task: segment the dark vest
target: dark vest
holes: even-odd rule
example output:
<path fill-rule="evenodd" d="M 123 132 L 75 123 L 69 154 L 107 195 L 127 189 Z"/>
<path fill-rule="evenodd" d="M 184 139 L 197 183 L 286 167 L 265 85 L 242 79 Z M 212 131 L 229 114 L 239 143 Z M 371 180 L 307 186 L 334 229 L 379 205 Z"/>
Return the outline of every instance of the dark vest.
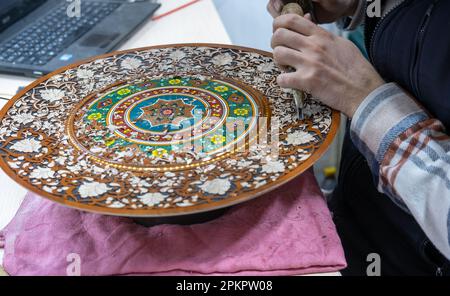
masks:
<path fill-rule="evenodd" d="M 385 80 L 398 83 L 420 101 L 423 105 L 433 116 L 443 122 L 447 129 L 450 129 L 450 0 L 407 0 L 394 9 L 381 21 L 376 19 L 368 20 L 366 28 L 366 45 L 369 51 L 370 59 Z"/>
<path fill-rule="evenodd" d="M 450 263 L 435 248 L 412 217 L 398 207 L 386 196 L 377 191 L 367 162 L 352 143 L 347 132 L 344 144 L 338 185 L 330 205 L 335 214 L 335 221 L 343 242 L 349 264 L 349 274 L 361 274 L 365 272 L 367 254 L 372 252 L 379 253 L 384 260 L 382 264 L 382 273 L 387 274 L 434 274 L 449 273 Z M 397 83 L 414 96 L 434 117 L 439 119 L 450 131 L 450 0 L 407 0 L 389 12 L 384 19 L 368 19 L 365 26 L 366 46 L 372 63 L 386 81 Z"/>

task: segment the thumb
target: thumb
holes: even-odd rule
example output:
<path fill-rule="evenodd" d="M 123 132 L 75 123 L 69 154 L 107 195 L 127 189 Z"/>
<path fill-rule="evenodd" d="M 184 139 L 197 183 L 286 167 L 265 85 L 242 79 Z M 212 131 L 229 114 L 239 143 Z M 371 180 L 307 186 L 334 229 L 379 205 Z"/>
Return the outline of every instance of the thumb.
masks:
<path fill-rule="evenodd" d="M 304 19 L 305 18 L 310 21 L 314 21 L 312 19 L 312 17 L 310 13 L 308 13 L 304 15 Z"/>

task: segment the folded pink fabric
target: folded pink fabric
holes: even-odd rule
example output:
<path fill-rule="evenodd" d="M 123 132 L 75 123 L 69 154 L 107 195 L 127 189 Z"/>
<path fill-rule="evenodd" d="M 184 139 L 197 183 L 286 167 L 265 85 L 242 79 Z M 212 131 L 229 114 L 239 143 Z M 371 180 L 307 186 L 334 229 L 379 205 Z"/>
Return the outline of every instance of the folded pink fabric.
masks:
<path fill-rule="evenodd" d="M 269 194 L 233 208 L 217 219 L 206 223 L 188 226 L 172 225 L 160 225 L 148 228 L 140 226 L 125 218 L 92 214 L 64 207 L 29 193 L 12 222 L 2 231 L 0 239 L 5 248 L 4 267 L 10 275 L 67 275 L 69 253 L 80 257 L 81 275 L 130 275 L 134 274 L 175 275 L 292 275 L 336 271 L 344 268 L 346 264 L 343 251 L 328 209 L 312 173 L 306 173 Z"/>

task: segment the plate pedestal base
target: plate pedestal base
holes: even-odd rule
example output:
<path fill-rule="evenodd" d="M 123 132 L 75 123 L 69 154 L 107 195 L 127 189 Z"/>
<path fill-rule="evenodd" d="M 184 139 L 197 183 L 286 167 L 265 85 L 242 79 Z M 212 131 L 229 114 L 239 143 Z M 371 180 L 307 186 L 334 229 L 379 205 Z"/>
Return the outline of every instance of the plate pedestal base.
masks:
<path fill-rule="evenodd" d="M 133 218 L 133 221 L 138 224 L 146 227 L 150 227 L 158 225 L 167 224 L 186 225 L 190 225 L 204 223 L 218 218 L 222 216 L 222 215 L 231 208 L 223 208 L 225 209 L 220 209 L 203 213 L 195 214 L 183 215 L 170 217 L 152 218 Z"/>

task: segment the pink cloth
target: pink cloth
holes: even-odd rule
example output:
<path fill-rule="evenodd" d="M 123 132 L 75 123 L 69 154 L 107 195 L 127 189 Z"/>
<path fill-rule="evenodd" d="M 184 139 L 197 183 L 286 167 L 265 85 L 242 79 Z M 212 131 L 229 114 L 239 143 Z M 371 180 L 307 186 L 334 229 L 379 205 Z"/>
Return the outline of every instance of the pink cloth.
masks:
<path fill-rule="evenodd" d="M 217 219 L 206 223 L 189 226 L 161 225 L 148 228 L 140 226 L 125 218 L 93 214 L 64 207 L 29 193 L 14 219 L 1 234 L 5 249 L 4 268 L 10 275 L 65 275 L 68 265 L 67 256 L 72 253 L 79 254 L 82 275 L 120 275 L 143 274 L 166 275 L 290 275 L 336 271 L 344 268 L 346 264 L 342 247 L 328 209 L 312 173 L 308 172 L 269 194 L 233 208 Z"/>

